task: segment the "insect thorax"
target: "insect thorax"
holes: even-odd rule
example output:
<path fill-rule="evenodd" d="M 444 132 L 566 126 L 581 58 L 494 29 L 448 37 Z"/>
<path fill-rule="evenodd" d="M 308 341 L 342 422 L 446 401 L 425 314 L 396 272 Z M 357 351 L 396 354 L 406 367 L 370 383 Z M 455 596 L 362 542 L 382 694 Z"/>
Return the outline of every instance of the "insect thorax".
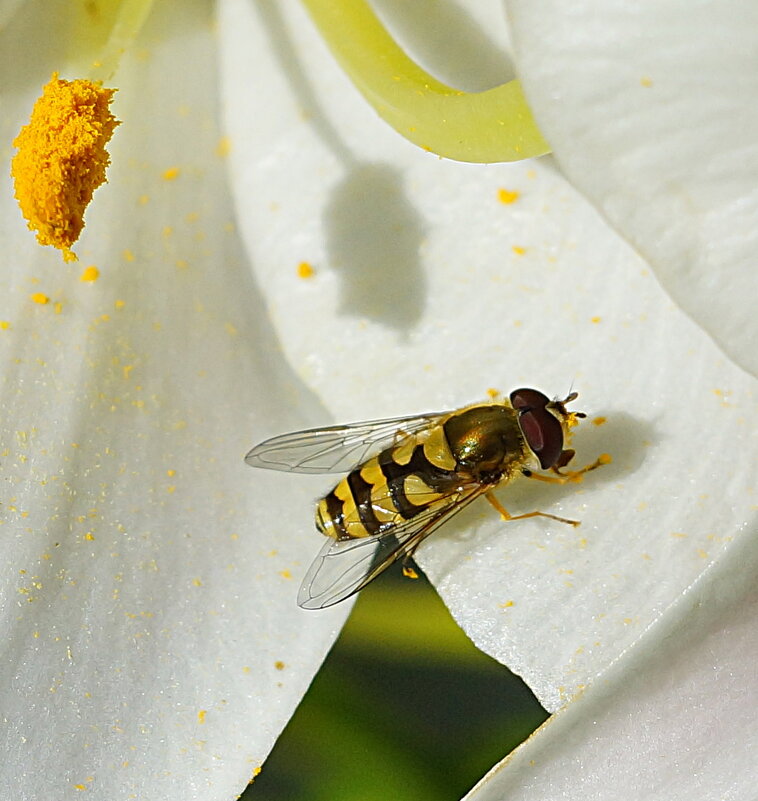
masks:
<path fill-rule="evenodd" d="M 527 461 L 527 450 L 516 413 L 509 406 L 499 405 L 477 405 L 450 416 L 443 425 L 447 441 L 459 471 L 464 471 L 485 481 L 491 476 L 493 480 L 510 475 Z"/>

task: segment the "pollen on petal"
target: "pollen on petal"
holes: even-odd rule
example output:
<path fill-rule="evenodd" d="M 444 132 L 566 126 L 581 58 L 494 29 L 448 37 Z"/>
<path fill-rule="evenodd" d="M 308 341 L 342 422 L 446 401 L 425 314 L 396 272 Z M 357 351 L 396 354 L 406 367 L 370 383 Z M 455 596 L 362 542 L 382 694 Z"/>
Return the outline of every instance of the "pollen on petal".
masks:
<path fill-rule="evenodd" d="M 80 281 L 85 282 L 93 282 L 97 280 L 100 274 L 98 269 L 95 265 L 90 265 L 84 269 L 80 277 Z"/>
<path fill-rule="evenodd" d="M 13 143 L 18 151 L 13 159 L 11 172 L 15 182 L 15 195 L 29 228 L 36 232 L 37 240 L 44 245 L 52 245 L 61 250 L 65 261 L 74 261 L 76 257 L 71 248 L 84 226 L 83 216 L 95 189 L 106 180 L 105 171 L 110 161 L 106 147 L 118 122 L 108 109 L 115 91 L 84 80 L 65 81 L 55 73 L 34 106 L 29 124 L 24 125 Z"/>

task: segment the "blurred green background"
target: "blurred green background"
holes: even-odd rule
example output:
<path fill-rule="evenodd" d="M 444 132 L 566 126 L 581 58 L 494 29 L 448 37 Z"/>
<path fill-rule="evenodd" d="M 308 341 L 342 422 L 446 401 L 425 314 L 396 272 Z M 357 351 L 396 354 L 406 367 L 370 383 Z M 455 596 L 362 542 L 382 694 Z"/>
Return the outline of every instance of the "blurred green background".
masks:
<path fill-rule="evenodd" d="M 415 581 L 403 578 L 397 564 L 372 583 L 360 595 L 344 630 L 256 779 L 240 798 L 250 801 L 457 801 L 491 768 L 548 717 L 526 685 L 503 666 L 478 651 L 455 624 L 437 594 L 423 577 Z"/>

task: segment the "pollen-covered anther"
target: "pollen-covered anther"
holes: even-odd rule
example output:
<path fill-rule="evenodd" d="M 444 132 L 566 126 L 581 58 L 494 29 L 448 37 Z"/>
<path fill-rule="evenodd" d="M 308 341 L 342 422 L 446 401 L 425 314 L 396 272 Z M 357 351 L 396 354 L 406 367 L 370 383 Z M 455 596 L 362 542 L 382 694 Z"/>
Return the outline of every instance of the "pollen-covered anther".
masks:
<path fill-rule="evenodd" d="M 13 143 L 18 151 L 13 159 L 11 172 L 15 182 L 15 195 L 29 228 L 36 232 L 37 240 L 44 245 L 52 245 L 61 250 L 65 261 L 72 261 L 77 258 L 70 248 L 78 238 L 84 225 L 83 216 L 95 189 L 106 180 L 105 171 L 110 161 L 106 146 L 119 122 L 110 112 L 109 107 L 115 91 L 85 80 L 65 81 L 55 72 L 34 106 L 29 124 L 23 127 Z"/>

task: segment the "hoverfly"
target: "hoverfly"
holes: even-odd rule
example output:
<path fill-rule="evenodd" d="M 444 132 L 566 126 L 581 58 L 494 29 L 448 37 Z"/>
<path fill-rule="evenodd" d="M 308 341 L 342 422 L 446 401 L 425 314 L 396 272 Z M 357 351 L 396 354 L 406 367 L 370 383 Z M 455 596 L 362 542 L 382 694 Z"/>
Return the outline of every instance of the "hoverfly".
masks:
<path fill-rule="evenodd" d="M 298 604 L 307 610 L 328 607 L 359 591 L 394 561 L 403 558 L 406 575 L 415 575 L 407 563 L 421 542 L 436 529 L 483 494 L 506 521 L 540 516 L 576 526 L 580 523 L 540 511 L 511 516 L 491 492 L 494 488 L 519 476 L 554 483 L 580 480 L 581 475 L 611 460 L 606 454 L 579 470 L 562 472 L 576 453 L 566 448 L 571 430 L 585 414 L 565 408 L 578 396 L 574 391 L 562 400 L 551 400 L 537 389 L 521 388 L 511 392 L 508 401 L 473 404 L 457 410 L 313 429 L 277 436 L 255 446 L 245 457 L 247 465 L 297 473 L 348 473 L 333 489 L 317 503 L 315 526 L 328 539 L 307 572 L 298 595 Z"/>

